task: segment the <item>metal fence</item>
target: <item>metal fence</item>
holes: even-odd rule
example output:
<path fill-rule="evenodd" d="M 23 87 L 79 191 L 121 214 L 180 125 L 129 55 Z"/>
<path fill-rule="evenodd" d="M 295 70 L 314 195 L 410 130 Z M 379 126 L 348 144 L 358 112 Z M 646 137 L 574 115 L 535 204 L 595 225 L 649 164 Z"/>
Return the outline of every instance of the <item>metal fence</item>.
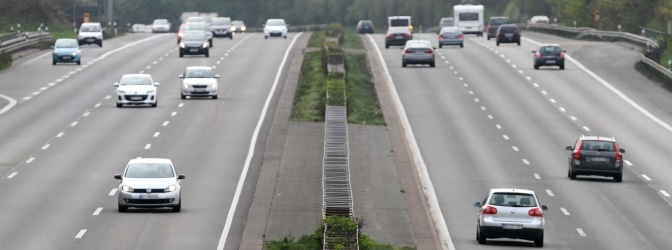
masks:
<path fill-rule="evenodd" d="M 40 31 L 35 32 L 27 32 L 18 34 L 14 33 L 0 35 L 2 38 L 0 44 L 0 53 L 12 53 L 31 47 L 40 43 L 53 41 L 52 35 L 48 32 Z"/>

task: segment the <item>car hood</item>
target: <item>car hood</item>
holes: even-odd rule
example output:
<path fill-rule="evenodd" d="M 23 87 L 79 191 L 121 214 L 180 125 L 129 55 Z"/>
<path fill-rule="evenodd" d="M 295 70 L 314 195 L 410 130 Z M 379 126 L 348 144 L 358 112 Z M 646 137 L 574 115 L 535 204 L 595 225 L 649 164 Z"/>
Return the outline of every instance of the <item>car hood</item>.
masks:
<path fill-rule="evenodd" d="M 171 178 L 123 178 L 122 184 L 127 185 L 135 189 L 138 188 L 155 188 L 160 189 L 165 188 L 173 184 L 176 184 L 177 182 L 175 177 Z"/>
<path fill-rule="evenodd" d="M 215 83 L 217 82 L 215 78 L 186 78 L 181 81 L 185 84 L 190 84 L 188 85 L 197 84 L 206 84 L 210 85 Z"/>
<path fill-rule="evenodd" d="M 151 85 L 123 85 L 116 88 L 119 90 L 123 91 L 128 94 L 145 94 L 149 91 L 154 90 L 156 90 L 156 87 Z"/>
<path fill-rule="evenodd" d="M 53 53 L 58 54 L 72 54 L 74 52 L 80 53 L 80 49 L 78 48 L 54 48 Z"/>
<path fill-rule="evenodd" d="M 271 31 L 284 31 L 288 28 L 285 26 L 266 26 L 265 29 Z"/>

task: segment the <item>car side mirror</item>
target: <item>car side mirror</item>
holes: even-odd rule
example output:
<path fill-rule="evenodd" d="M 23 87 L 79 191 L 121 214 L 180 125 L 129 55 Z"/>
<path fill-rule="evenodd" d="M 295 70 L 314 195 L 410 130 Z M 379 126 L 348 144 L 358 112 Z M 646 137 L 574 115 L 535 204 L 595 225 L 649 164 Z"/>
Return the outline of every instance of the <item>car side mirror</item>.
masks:
<path fill-rule="evenodd" d="M 435 50 L 436 50 L 436 47 L 431 47 Z"/>
<path fill-rule="evenodd" d="M 154 86 L 158 86 L 161 84 L 158 82 L 154 82 Z"/>
<path fill-rule="evenodd" d="M 114 86 L 118 87 L 120 85 L 118 84 L 120 83 L 116 82 L 115 81 Z"/>
<path fill-rule="evenodd" d="M 563 53 L 566 53 L 566 50 L 562 50 Z"/>
<path fill-rule="evenodd" d="M 573 149 L 573 147 L 571 146 L 566 146 L 566 148 L 565 149 L 569 151 L 572 151 Z"/>
<path fill-rule="evenodd" d="M 402 50 L 405 48 L 403 47 L 399 48 Z"/>
<path fill-rule="evenodd" d="M 620 154 L 621 153 L 625 153 L 625 149 L 621 149 L 623 148 L 619 149 Z"/>
<path fill-rule="evenodd" d="M 217 74 L 213 77 L 215 78 L 219 78 L 222 77 L 218 74 Z"/>
<path fill-rule="evenodd" d="M 184 74 L 183 76 L 182 74 L 177 77 L 179 78 L 184 78 Z"/>
<path fill-rule="evenodd" d="M 53 44 L 52 46 L 50 46 L 51 49 L 55 49 L 54 48 Z"/>
<path fill-rule="evenodd" d="M 180 175 L 182 174 L 178 175 L 177 179 L 181 179 L 179 180 L 184 179 L 187 177 L 184 175 Z"/>
<path fill-rule="evenodd" d="M 80 45 L 79 47 L 80 49 L 84 47 L 85 46 Z"/>
<path fill-rule="evenodd" d="M 536 51 L 534 50 L 530 51 L 533 53 L 536 53 Z"/>
<path fill-rule="evenodd" d="M 262 24 L 262 27 L 265 27 L 265 24 Z"/>
<path fill-rule="evenodd" d="M 548 210 L 548 207 L 545 205 L 541 205 L 542 210 L 544 211 Z"/>
<path fill-rule="evenodd" d="M 476 202 L 472 205 L 475 207 L 481 208 L 480 207 L 482 206 L 480 202 Z"/>
<path fill-rule="evenodd" d="M 114 179 L 116 179 L 121 180 L 122 178 L 120 174 L 116 174 L 115 176 L 114 174 Z"/>

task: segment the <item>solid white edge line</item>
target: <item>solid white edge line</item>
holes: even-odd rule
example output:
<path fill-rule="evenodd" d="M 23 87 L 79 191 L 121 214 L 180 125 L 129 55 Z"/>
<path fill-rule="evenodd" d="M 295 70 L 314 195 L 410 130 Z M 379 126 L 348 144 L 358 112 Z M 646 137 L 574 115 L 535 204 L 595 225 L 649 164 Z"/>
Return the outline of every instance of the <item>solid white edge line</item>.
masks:
<path fill-rule="evenodd" d="M 17 172 L 13 172 L 6 178 L 11 179 L 17 175 L 19 173 Z"/>
<path fill-rule="evenodd" d="M 255 129 L 253 133 L 245 162 L 234 195 L 231 206 L 229 209 L 223 231 L 222 232 L 217 249 L 224 249 L 228 235 L 237 206 L 251 161 L 254 154 L 254 150 L 256 146 L 256 142 L 270 103 L 274 94 L 286 63 L 295 43 L 304 32 L 299 32 L 292 40 L 277 71 L 275 79 L 265 102 Z"/>
<path fill-rule="evenodd" d="M 455 249 L 443 215 L 440 208 L 433 185 L 428 172 L 412 130 L 410 123 L 407 117 L 403 106 L 381 52 L 377 44 L 371 35 L 367 34 L 367 36 L 376 49 L 380 61 L 383 65 L 383 69 L 386 77 L 386 81 L 399 116 L 403 130 L 406 136 L 408 145 L 411 151 L 413 160 L 417 169 L 425 195 L 427 199 L 430 211 L 441 243 L 444 249 Z"/>

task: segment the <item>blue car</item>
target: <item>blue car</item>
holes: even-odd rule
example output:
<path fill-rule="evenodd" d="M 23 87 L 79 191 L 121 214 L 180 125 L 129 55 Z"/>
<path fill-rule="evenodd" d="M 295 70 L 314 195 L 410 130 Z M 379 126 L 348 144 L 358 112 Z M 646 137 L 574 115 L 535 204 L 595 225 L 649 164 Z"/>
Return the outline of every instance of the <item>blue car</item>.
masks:
<path fill-rule="evenodd" d="M 81 53 L 80 46 L 78 43 L 77 39 L 62 38 L 56 40 L 55 44 L 51 47 L 53 50 L 53 55 L 52 53 L 53 59 L 52 64 L 54 65 L 60 62 L 74 62 L 80 65 L 81 63 Z"/>

